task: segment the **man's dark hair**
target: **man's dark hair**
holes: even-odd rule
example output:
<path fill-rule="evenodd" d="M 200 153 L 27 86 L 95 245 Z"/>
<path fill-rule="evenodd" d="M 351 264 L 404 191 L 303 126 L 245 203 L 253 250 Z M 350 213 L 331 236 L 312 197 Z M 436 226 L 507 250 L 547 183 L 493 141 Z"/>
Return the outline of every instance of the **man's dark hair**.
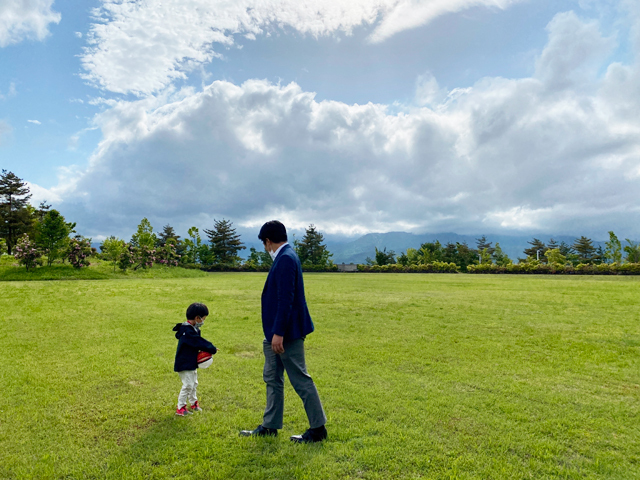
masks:
<path fill-rule="evenodd" d="M 271 221 L 267 222 L 261 227 L 258 237 L 264 244 L 268 238 L 272 243 L 279 243 L 287 241 L 287 235 L 285 226 L 280 222 L 276 220 Z"/>
<path fill-rule="evenodd" d="M 207 306 L 201 303 L 193 303 L 187 308 L 186 315 L 187 320 L 194 320 L 198 317 L 202 318 L 208 315 L 209 313 Z"/>

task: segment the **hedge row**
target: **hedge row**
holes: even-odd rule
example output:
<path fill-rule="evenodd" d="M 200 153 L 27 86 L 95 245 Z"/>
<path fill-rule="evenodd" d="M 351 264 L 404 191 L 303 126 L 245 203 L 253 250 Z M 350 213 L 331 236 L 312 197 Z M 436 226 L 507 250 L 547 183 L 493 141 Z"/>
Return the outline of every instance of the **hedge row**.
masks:
<path fill-rule="evenodd" d="M 184 268 L 199 269 L 209 272 L 268 272 L 270 268 L 269 266 L 259 266 L 248 264 L 244 264 L 236 266 L 230 265 L 214 265 L 206 266 L 191 264 L 184 265 Z M 334 272 L 338 271 L 337 265 L 324 266 L 310 265 L 303 265 L 302 268 L 304 272 Z"/>
<path fill-rule="evenodd" d="M 405 266 L 398 264 L 392 264 L 380 266 L 376 265 L 358 265 L 358 272 L 385 273 L 458 273 L 460 268 L 455 263 L 437 262 L 421 265 L 413 265 Z"/>
<path fill-rule="evenodd" d="M 486 274 L 551 274 L 596 275 L 640 275 L 640 263 L 612 264 L 601 264 L 597 265 L 589 264 L 568 265 L 556 264 L 541 264 L 522 263 L 505 266 L 500 266 L 493 264 L 471 265 L 467 267 L 467 273 Z"/>

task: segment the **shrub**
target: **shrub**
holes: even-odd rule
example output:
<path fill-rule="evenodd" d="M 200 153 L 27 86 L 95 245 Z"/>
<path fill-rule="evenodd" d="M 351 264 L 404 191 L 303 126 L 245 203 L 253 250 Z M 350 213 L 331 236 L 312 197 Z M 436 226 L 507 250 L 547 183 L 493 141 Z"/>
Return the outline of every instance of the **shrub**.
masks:
<path fill-rule="evenodd" d="M 333 272 L 338 271 L 338 266 L 331 263 L 326 265 L 316 265 L 306 264 L 302 265 L 303 272 Z"/>
<path fill-rule="evenodd" d="M 123 273 L 129 268 L 133 267 L 136 256 L 136 249 L 130 244 L 126 244 L 123 249 L 120 253 L 117 260 L 118 267 Z"/>
<path fill-rule="evenodd" d="M 135 261 L 137 264 L 134 270 L 141 268 L 145 269 L 147 268 L 151 268 L 156 260 L 156 250 L 146 245 L 143 245 L 138 248 L 135 251 L 137 255 L 136 256 Z"/>
<path fill-rule="evenodd" d="M 157 248 L 157 257 L 156 255 L 157 262 L 165 266 L 171 267 L 172 266 L 177 266 L 181 256 L 177 254 L 175 245 L 167 241 L 164 246 Z"/>
<path fill-rule="evenodd" d="M 451 261 L 451 263 L 435 261 L 427 264 L 412 265 L 404 266 L 400 264 L 376 265 L 365 265 L 359 264 L 357 268 L 360 272 L 383 273 L 459 273 L 460 267 Z"/>
<path fill-rule="evenodd" d="M 19 260 L 20 264 L 25 265 L 27 271 L 34 268 L 41 263 L 40 259 L 42 252 L 36 247 L 35 242 L 32 242 L 27 234 L 24 234 L 18 241 L 15 247 L 14 258 Z"/>
<path fill-rule="evenodd" d="M 67 252 L 67 257 L 71 265 L 75 268 L 79 268 L 88 267 L 90 263 L 89 258 L 92 252 L 91 245 L 91 239 L 85 238 L 81 236 L 77 236 L 70 240 Z"/>

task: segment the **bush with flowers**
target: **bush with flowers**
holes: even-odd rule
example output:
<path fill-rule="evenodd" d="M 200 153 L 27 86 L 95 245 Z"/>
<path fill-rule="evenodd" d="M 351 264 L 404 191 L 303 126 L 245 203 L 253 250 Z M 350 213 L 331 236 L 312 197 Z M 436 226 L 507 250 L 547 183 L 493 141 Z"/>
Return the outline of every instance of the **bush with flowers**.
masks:
<path fill-rule="evenodd" d="M 92 253 L 91 244 L 91 239 L 85 238 L 79 235 L 77 235 L 69 241 L 69 245 L 67 251 L 67 257 L 70 263 L 73 267 L 78 269 L 89 266 L 90 264 L 89 258 Z"/>
<path fill-rule="evenodd" d="M 172 267 L 178 266 L 178 263 L 181 256 L 177 253 L 175 244 L 170 240 L 176 240 L 170 238 L 165 244 L 157 249 L 156 254 L 156 259 L 157 263 L 165 266 Z"/>
<path fill-rule="evenodd" d="M 135 263 L 137 263 L 134 269 L 142 268 L 144 269 L 151 268 L 156 260 L 156 249 L 145 245 L 143 245 L 134 250 L 136 254 Z"/>
<path fill-rule="evenodd" d="M 34 269 L 37 265 L 41 265 L 41 260 L 42 252 L 36 247 L 35 242 L 31 241 L 28 235 L 24 234 L 18 241 L 15 247 L 14 256 L 22 265 L 25 265 L 27 271 Z"/>
<path fill-rule="evenodd" d="M 137 253 L 135 248 L 130 244 L 125 244 L 124 247 L 118 256 L 117 259 L 118 268 L 124 273 L 128 268 L 132 268 L 134 264 Z"/>

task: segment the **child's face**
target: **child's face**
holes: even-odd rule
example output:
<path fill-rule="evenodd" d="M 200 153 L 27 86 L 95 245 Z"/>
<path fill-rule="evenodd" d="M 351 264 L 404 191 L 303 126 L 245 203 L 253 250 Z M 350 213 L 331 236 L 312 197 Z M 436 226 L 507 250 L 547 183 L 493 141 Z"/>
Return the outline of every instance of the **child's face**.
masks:
<path fill-rule="evenodd" d="M 196 325 L 201 326 L 203 325 L 205 320 L 206 320 L 207 316 L 206 315 L 202 317 L 196 317 Z"/>

